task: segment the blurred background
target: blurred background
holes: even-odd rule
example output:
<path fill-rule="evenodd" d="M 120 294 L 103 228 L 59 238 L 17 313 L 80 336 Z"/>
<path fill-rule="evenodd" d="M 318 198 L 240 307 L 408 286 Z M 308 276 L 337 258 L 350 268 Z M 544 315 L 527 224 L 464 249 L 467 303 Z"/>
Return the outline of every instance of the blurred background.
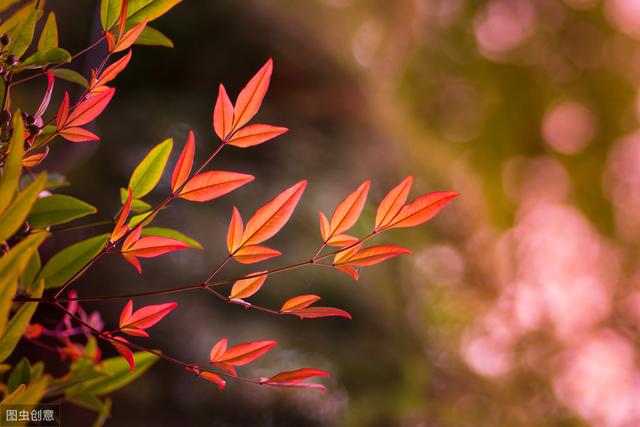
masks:
<path fill-rule="evenodd" d="M 255 174 L 257 181 L 230 196 L 205 204 L 179 202 L 158 216 L 157 225 L 173 226 L 203 243 L 205 251 L 188 250 L 144 262 L 142 277 L 118 257 L 104 259 L 77 283 L 80 296 L 159 289 L 202 280 L 225 255 L 225 233 L 233 204 L 246 217 L 281 190 L 306 177 L 311 182 L 290 224 L 271 243 L 285 255 L 263 264 L 268 268 L 294 263 L 315 253 L 320 241 L 317 210 L 329 211 L 367 177 L 373 180 L 369 201 L 357 232 L 368 231 L 382 196 L 408 174 L 416 177 L 413 195 L 453 188 L 463 195 L 431 222 L 412 231 L 396 230 L 389 238 L 415 253 L 363 271 L 358 283 L 337 272 L 309 269 L 272 276 L 254 302 L 274 308 L 293 295 L 317 293 L 326 305 L 345 308 L 354 318 L 304 321 L 240 309 L 198 292 L 140 300 L 140 304 L 177 300 L 180 308 L 153 329 L 153 346 L 181 359 L 206 362 L 211 345 L 226 336 L 234 343 L 275 338 L 281 344 L 267 356 L 242 371 L 252 378 L 308 365 L 331 371 L 327 393 L 263 388 L 230 382 L 225 391 L 161 362 L 138 381 L 115 394 L 111 426 L 580 426 L 631 427 L 640 425 L 640 174 L 640 1 L 634 0 L 325 0 L 186 1 L 153 24 L 175 41 L 175 49 L 137 47 L 127 71 L 118 78 L 116 97 L 95 126 L 103 141 L 97 144 L 59 144 L 45 166 L 66 175 L 73 185 L 63 190 L 99 206 L 99 219 L 109 218 L 119 207 L 119 191 L 148 149 L 168 137 L 176 138 L 171 168 L 190 128 L 196 132 L 199 159 L 204 159 L 217 144 L 210 120 L 219 82 L 224 82 L 232 97 L 269 57 L 275 58 L 274 78 L 257 121 L 290 127 L 290 133 L 248 151 L 229 147 L 214 161 L 213 168 Z M 99 36 L 98 2 L 50 1 L 47 7 L 58 11 L 62 46 L 75 53 Z M 97 229 L 62 233 L 48 246 L 52 251 L 102 231 Z M 124 302 L 86 304 L 87 310 L 101 310 L 108 325 L 115 322 Z M 62 418 L 72 425 L 87 425 L 94 415 L 65 405 Z M 160 201 L 168 193 L 168 173 L 149 200 Z M 256 270 L 232 264 L 220 276 L 230 277 Z M 99 51 L 77 69 L 86 74 L 100 57 Z"/>

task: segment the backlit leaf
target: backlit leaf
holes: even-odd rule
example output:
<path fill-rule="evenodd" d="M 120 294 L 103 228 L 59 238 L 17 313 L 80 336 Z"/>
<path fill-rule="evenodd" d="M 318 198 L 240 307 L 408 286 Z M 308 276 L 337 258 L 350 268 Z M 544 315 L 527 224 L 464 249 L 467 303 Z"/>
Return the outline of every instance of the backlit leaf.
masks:
<path fill-rule="evenodd" d="M 132 335 L 143 336 L 149 336 L 145 333 L 140 335 L 139 330 L 144 330 L 156 324 L 172 311 L 178 304 L 174 302 L 163 304 L 149 305 L 132 312 L 133 308 L 133 301 L 129 299 L 129 301 L 123 310 L 120 317 L 119 326 L 122 332 Z"/>
<path fill-rule="evenodd" d="M 212 372 L 199 370 L 198 375 L 203 378 L 207 380 L 215 383 L 218 385 L 218 389 L 221 390 L 225 388 L 226 382 L 218 375 Z"/>
<path fill-rule="evenodd" d="M 41 66 L 48 64 L 54 64 L 67 63 L 71 61 L 71 56 L 69 52 L 64 49 L 56 47 L 51 47 L 37 52 L 30 56 L 21 63 L 19 67 L 29 68 Z"/>
<path fill-rule="evenodd" d="M 261 271 L 259 272 L 252 273 L 247 276 L 254 276 L 248 278 L 239 280 L 235 282 L 232 288 L 229 298 L 238 298 L 242 299 L 247 298 L 255 294 L 262 286 L 266 280 L 268 275 L 266 271 Z"/>
<path fill-rule="evenodd" d="M 126 339 L 122 337 L 117 336 L 112 338 L 114 339 L 109 341 L 114 347 L 122 356 L 128 364 L 131 372 L 135 372 L 135 361 L 133 353 L 126 344 L 122 343 L 129 343 Z"/>
<path fill-rule="evenodd" d="M 307 307 L 321 299 L 321 297 L 316 295 L 300 295 L 302 296 L 297 296 L 290 299 L 285 302 L 280 310 L 282 313 L 287 311 L 303 309 Z"/>
<path fill-rule="evenodd" d="M 336 264 L 344 264 L 354 266 L 368 266 L 373 265 L 402 254 L 407 254 L 411 253 L 409 250 L 395 245 L 377 245 L 360 250 L 345 257 L 333 262 Z"/>
<path fill-rule="evenodd" d="M 272 200 L 258 209 L 253 216 L 248 221 L 246 225 L 242 240 L 242 245 L 254 245 L 262 242 L 274 236 L 287 222 L 291 216 L 301 197 L 307 184 L 305 179 L 282 192 Z"/>
<path fill-rule="evenodd" d="M 182 186 L 189 176 L 191 172 L 193 164 L 195 148 L 195 138 L 192 130 L 189 132 L 185 146 L 176 164 L 172 175 L 171 184 L 171 188 L 174 193 Z"/>
<path fill-rule="evenodd" d="M 220 83 L 218 95 L 214 109 L 213 120 L 214 129 L 217 135 L 221 140 L 225 140 L 231 131 L 232 130 L 233 122 L 234 108 L 231 101 L 228 96 L 225 87 Z"/>
<path fill-rule="evenodd" d="M 271 76 L 273 67 L 273 62 L 270 58 L 241 91 L 239 94 L 235 104 L 234 111 L 233 129 L 237 130 L 253 118 L 258 111 L 269 86 Z"/>
<path fill-rule="evenodd" d="M 190 247 L 203 250 L 203 246 L 197 241 L 185 235 L 178 231 L 171 229 L 159 227 L 144 227 L 141 234 L 143 236 L 157 236 L 169 238 L 181 241 Z"/>
<path fill-rule="evenodd" d="M 24 127 L 22 118 L 19 109 L 13 117 L 12 124 L 13 130 L 11 138 L 9 142 L 9 153 L 5 160 L 2 177 L 0 180 L 0 214 L 2 214 L 9 205 L 14 196 L 17 192 L 21 171 L 21 162 L 24 151 Z"/>
<path fill-rule="evenodd" d="M 244 148 L 261 144 L 282 134 L 288 131 L 288 128 L 284 127 L 280 127 L 263 124 L 252 124 L 254 125 L 249 125 L 235 132 L 228 142 L 229 145 Z"/>
<path fill-rule="evenodd" d="M 263 384 L 282 387 L 316 388 L 324 391 L 325 387 L 320 384 L 303 382 L 303 380 L 314 377 L 321 376 L 327 377 L 331 375 L 323 370 L 308 368 L 297 369 L 297 370 L 279 373 L 269 378 L 261 378 L 260 382 Z"/>
<path fill-rule="evenodd" d="M 150 151 L 135 169 L 130 179 L 129 186 L 132 189 L 134 198 L 141 198 L 148 194 L 156 185 L 160 179 L 172 149 L 173 144 L 173 140 L 169 138 L 156 146 Z"/>
<path fill-rule="evenodd" d="M 100 75 L 93 86 L 102 86 L 109 82 L 113 80 L 125 69 L 131 59 L 132 53 L 130 49 L 124 56 L 107 67 Z"/>
<path fill-rule="evenodd" d="M 174 46 L 173 42 L 165 35 L 159 31 L 147 25 L 137 39 L 135 43 L 137 45 L 156 46 L 173 48 Z"/>
<path fill-rule="evenodd" d="M 113 53 L 122 51 L 128 48 L 135 43 L 138 38 L 146 26 L 147 22 L 143 21 L 132 28 L 125 33 L 122 37 L 115 45 L 112 51 Z"/>
<path fill-rule="evenodd" d="M 243 221 L 238 209 L 234 206 L 227 234 L 227 247 L 230 254 L 233 254 L 240 246 L 242 237 L 243 229 Z"/>
<path fill-rule="evenodd" d="M 180 192 L 179 197 L 190 201 L 203 202 L 212 200 L 228 193 L 254 180 L 252 175 L 233 172 L 221 171 L 207 171 L 193 177 L 188 181 Z"/>
<path fill-rule="evenodd" d="M 27 217 L 40 192 L 44 189 L 47 181 L 46 173 L 43 172 L 21 192 L 19 192 L 17 196 L 4 212 L 0 216 L 0 242 L 6 240 L 19 230 Z"/>
<path fill-rule="evenodd" d="M 361 213 L 369 191 L 370 183 L 369 181 L 365 181 L 352 193 L 343 200 L 336 208 L 331 218 L 329 235 L 332 236 L 344 232 L 353 226 L 358 219 Z"/>
<path fill-rule="evenodd" d="M 62 137 L 72 142 L 80 142 L 99 141 L 100 137 L 93 133 L 83 128 L 79 127 L 66 127 L 61 130 L 57 133 Z"/>
<path fill-rule="evenodd" d="M 419 225 L 431 219 L 442 209 L 455 198 L 460 194 L 458 192 L 446 191 L 444 192 L 435 192 L 419 197 L 409 204 L 403 207 L 396 217 L 384 229 L 411 227 Z"/>
<path fill-rule="evenodd" d="M 5 361 L 13 351 L 21 337 L 24 330 L 30 321 L 38 305 L 38 302 L 26 302 L 20 307 L 16 313 L 10 320 L 0 338 L 0 362 Z M 41 279 L 38 286 L 31 296 L 35 298 L 41 297 L 44 289 L 44 283 Z"/>
<path fill-rule="evenodd" d="M 14 27 L 8 34 L 11 38 L 11 41 L 7 47 L 8 54 L 12 54 L 19 58 L 22 56 L 31 44 L 34 35 L 35 27 L 39 12 L 38 10 L 32 10 L 29 14 Z"/>
<path fill-rule="evenodd" d="M 111 100 L 115 92 L 115 88 L 111 88 L 104 92 L 89 98 L 81 102 L 70 112 L 68 117 L 64 123 L 64 127 L 79 127 L 92 121 L 102 113 Z"/>
<path fill-rule="evenodd" d="M 281 255 L 281 252 L 267 247 L 256 245 L 248 245 L 241 248 L 234 253 L 233 258 L 238 262 L 245 264 L 250 264 L 258 262 Z"/>
<path fill-rule="evenodd" d="M 234 374 L 233 366 L 243 366 L 255 360 L 265 354 L 278 343 L 274 341 L 265 340 L 246 343 L 237 345 L 227 349 L 221 354 L 216 353 L 214 357 L 210 359 L 210 362 L 224 369 L 227 369 Z"/>
<path fill-rule="evenodd" d="M 406 178 L 389 192 L 381 202 L 377 209 L 375 221 L 375 229 L 377 230 L 382 228 L 389 224 L 396 216 L 402 208 L 406 201 L 413 182 L 413 177 L 410 176 Z"/>

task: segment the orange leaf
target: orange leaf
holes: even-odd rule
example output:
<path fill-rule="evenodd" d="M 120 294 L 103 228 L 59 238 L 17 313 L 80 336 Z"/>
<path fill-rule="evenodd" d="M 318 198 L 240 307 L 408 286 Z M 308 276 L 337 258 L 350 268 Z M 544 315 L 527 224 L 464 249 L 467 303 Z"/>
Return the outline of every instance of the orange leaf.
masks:
<path fill-rule="evenodd" d="M 185 146 L 177 162 L 172 175 L 171 186 L 172 191 L 175 192 L 182 186 L 187 179 L 191 171 L 193 165 L 195 146 L 195 139 L 193 131 L 190 129 Z"/>
<path fill-rule="evenodd" d="M 444 192 L 435 192 L 420 197 L 404 207 L 388 225 L 384 227 L 385 229 L 411 227 L 419 225 L 431 219 L 450 202 L 460 194 L 458 192 L 446 191 Z"/>
<path fill-rule="evenodd" d="M 190 246 L 179 240 L 157 236 L 144 236 L 127 247 L 123 247 L 122 253 L 125 253 L 131 256 L 146 258 L 152 258 L 174 251 L 188 248 Z M 136 230 L 141 230 L 139 226 Z"/>
<path fill-rule="evenodd" d="M 258 262 L 274 257 L 281 255 L 281 252 L 267 247 L 256 245 L 247 245 L 249 246 L 244 246 L 238 250 L 233 254 L 233 258 L 238 262 L 245 264 L 250 264 Z"/>
<path fill-rule="evenodd" d="M 212 200 L 228 193 L 254 180 L 254 176 L 240 173 L 221 171 L 208 171 L 195 176 L 190 179 L 179 193 L 179 197 L 190 201 L 203 202 Z"/>
<path fill-rule="evenodd" d="M 290 299 L 285 302 L 279 312 L 287 312 L 293 310 L 298 310 L 303 309 L 316 302 L 322 298 L 316 295 L 300 295 L 302 296 L 297 296 Z"/>
<path fill-rule="evenodd" d="M 352 193 L 345 198 L 336 208 L 331 219 L 329 236 L 344 232 L 353 226 L 359 217 L 361 213 L 369 191 L 370 181 L 367 180 L 363 183 Z"/>
<path fill-rule="evenodd" d="M 250 277 L 246 279 L 242 279 L 235 282 L 232 288 L 229 298 L 234 299 L 238 298 L 242 299 L 247 298 L 255 294 L 262 286 L 266 280 L 268 275 L 267 271 L 262 271 L 249 274 Z"/>
<path fill-rule="evenodd" d="M 59 131 L 59 135 L 64 138 L 72 142 L 82 142 L 95 141 L 100 140 L 100 137 L 89 131 L 80 127 L 65 127 Z"/>
<path fill-rule="evenodd" d="M 70 104 L 68 92 L 65 92 L 63 99 L 57 113 L 56 118 L 56 126 L 59 128 L 68 120 Z"/>
<path fill-rule="evenodd" d="M 49 148 L 48 146 L 44 148 L 44 152 L 38 153 L 28 156 L 27 156 L 22 159 L 22 166 L 26 168 L 31 168 L 36 166 L 44 160 L 47 156 L 49 152 Z"/>
<path fill-rule="evenodd" d="M 221 140 L 225 141 L 232 129 L 233 123 L 234 108 L 232 103 L 227 94 L 225 87 L 220 83 L 218 95 L 214 109 L 213 118 L 213 123 L 215 132 Z"/>
<path fill-rule="evenodd" d="M 395 245 L 379 245 L 363 249 L 357 252 L 349 254 L 350 255 L 339 260 L 334 261 L 334 264 L 343 264 L 355 266 L 370 266 L 381 262 L 387 259 L 392 258 L 401 254 L 407 254 L 411 253 L 409 250 Z"/>
<path fill-rule="evenodd" d="M 229 348 L 222 354 L 217 356 L 213 359 L 211 359 L 211 363 L 216 364 L 221 364 L 233 366 L 243 366 L 255 360 L 265 354 L 278 343 L 274 341 L 262 340 L 264 341 L 258 341 L 236 345 L 236 346 Z"/>
<path fill-rule="evenodd" d="M 284 191 L 269 202 L 258 209 L 255 213 L 252 218 L 248 220 L 242 239 L 242 245 L 250 245 L 260 243 L 270 238 L 274 235 L 286 224 L 293 212 L 307 184 L 305 179 Z"/>
<path fill-rule="evenodd" d="M 228 230 L 227 237 L 227 247 L 231 255 L 238 249 L 241 242 L 243 230 L 243 221 L 238 209 L 234 206 Z"/>
<path fill-rule="evenodd" d="M 363 245 L 363 243 L 358 244 L 353 246 L 349 246 L 337 253 L 334 258 L 334 265 L 340 264 L 343 260 L 350 258 L 350 257 L 361 249 Z"/>
<path fill-rule="evenodd" d="M 348 275 L 357 281 L 359 279 L 359 275 L 357 270 L 353 267 L 348 265 L 336 265 L 335 268 L 340 271 Z"/>
<path fill-rule="evenodd" d="M 134 372 L 135 368 L 135 362 L 133 352 L 129 348 L 129 347 L 124 344 L 119 343 L 118 341 L 125 343 L 129 343 L 126 339 L 122 337 L 117 336 L 110 340 L 109 341 L 128 363 L 130 367 L 131 372 Z"/>
<path fill-rule="evenodd" d="M 269 86 L 273 65 L 271 57 L 240 92 L 236 101 L 235 105 L 233 125 L 234 130 L 238 129 L 248 122 L 258 111 Z"/>
<path fill-rule="evenodd" d="M 226 382 L 218 375 L 212 372 L 199 370 L 198 375 L 203 378 L 207 380 L 215 383 L 218 385 L 218 389 L 221 390 L 225 388 Z"/>
<path fill-rule="evenodd" d="M 245 148 L 261 144 L 282 134 L 288 131 L 288 128 L 284 127 L 280 127 L 263 124 L 252 124 L 254 125 L 249 125 L 235 132 L 228 142 L 229 145 Z"/>
<path fill-rule="evenodd" d="M 119 217 L 113 230 L 110 237 L 110 241 L 113 243 L 117 242 L 128 230 L 128 227 L 125 222 L 129 214 L 133 196 L 133 193 L 131 189 L 128 189 L 128 196 Z"/>
<path fill-rule="evenodd" d="M 156 324 L 172 311 L 178 305 L 175 302 L 145 306 L 132 313 L 133 307 L 133 303 L 130 299 L 120 315 L 119 327 L 122 331 L 131 335 L 148 336 L 143 330 L 148 328 Z"/>
<path fill-rule="evenodd" d="M 326 243 L 329 245 L 339 247 L 343 247 L 356 244 L 361 240 L 357 237 L 346 234 L 338 234 L 330 238 Z"/>
<path fill-rule="evenodd" d="M 121 39 L 116 43 L 112 50 L 112 53 L 118 52 L 126 49 L 133 45 L 139 37 L 146 26 L 147 21 L 143 21 L 133 27 L 123 35 Z"/>
<path fill-rule="evenodd" d="M 118 34 L 118 41 L 121 38 L 125 28 L 128 12 L 128 0 L 123 0 L 121 5 L 119 17 Z"/>
<path fill-rule="evenodd" d="M 377 210 L 375 222 L 375 229 L 377 230 L 381 229 L 390 223 L 396 216 L 403 206 L 406 201 L 413 182 L 413 177 L 410 176 L 406 178 L 389 192 L 381 202 Z"/>
<path fill-rule="evenodd" d="M 102 86 L 116 78 L 126 67 L 130 60 L 132 55 L 132 51 L 130 49 L 122 58 L 112 64 L 103 71 L 99 77 L 92 86 L 95 87 Z"/>
<path fill-rule="evenodd" d="M 329 239 L 330 227 L 329 221 L 323 212 L 319 212 L 320 218 L 320 229 L 323 242 L 325 242 Z"/>
<path fill-rule="evenodd" d="M 110 88 L 105 92 L 87 99 L 78 104 L 69 115 L 64 124 L 65 127 L 80 126 L 90 122 L 100 115 L 109 103 L 115 92 L 115 88 Z"/>

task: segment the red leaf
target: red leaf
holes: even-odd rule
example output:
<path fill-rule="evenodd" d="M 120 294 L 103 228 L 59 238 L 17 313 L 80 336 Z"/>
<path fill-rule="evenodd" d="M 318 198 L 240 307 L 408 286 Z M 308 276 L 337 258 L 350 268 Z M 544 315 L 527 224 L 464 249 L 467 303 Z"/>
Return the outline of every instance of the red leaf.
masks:
<path fill-rule="evenodd" d="M 338 234 L 330 238 L 326 243 L 329 245 L 339 247 L 343 247 L 356 244 L 361 240 L 357 237 L 346 234 Z"/>
<path fill-rule="evenodd" d="M 316 302 L 322 298 L 316 295 L 300 295 L 302 296 L 297 296 L 290 299 L 285 302 L 279 312 L 287 312 L 293 310 L 298 310 L 303 309 Z"/>
<path fill-rule="evenodd" d="M 64 124 L 65 127 L 80 126 L 90 122 L 100 115 L 109 103 L 115 92 L 115 88 L 110 88 L 110 89 L 98 95 L 89 98 L 83 101 L 75 107 L 68 117 Z"/>
<path fill-rule="evenodd" d="M 119 15 L 118 28 L 118 41 L 121 38 L 125 28 L 128 12 L 128 0 L 123 0 L 121 6 Z"/>
<path fill-rule="evenodd" d="M 262 271 L 249 274 L 250 277 L 245 279 L 241 279 L 235 282 L 232 288 L 229 298 L 234 299 L 238 298 L 241 299 L 247 298 L 255 294 L 262 286 L 266 280 L 268 275 L 267 271 Z"/>
<path fill-rule="evenodd" d="M 254 180 L 254 176 L 240 173 L 221 171 L 211 171 L 202 173 L 191 178 L 179 193 L 179 197 L 187 200 L 201 202 L 209 201 L 226 194 Z"/>
<path fill-rule="evenodd" d="M 51 71 L 47 70 L 46 72 L 47 80 L 47 88 L 44 96 L 34 116 L 41 119 L 42 116 L 48 107 L 49 105 L 53 89 L 55 78 Z"/>
<path fill-rule="evenodd" d="M 102 86 L 116 78 L 126 67 L 130 60 L 132 55 L 132 51 L 130 49 L 122 58 L 112 64 L 103 71 L 92 86 L 97 87 Z"/>
<path fill-rule="evenodd" d="M 303 368 L 298 370 L 283 372 L 279 373 L 267 379 L 266 382 L 276 383 L 283 382 L 295 382 L 303 380 L 309 378 L 319 376 L 324 376 L 328 377 L 331 376 L 328 372 L 316 369 L 308 368 Z"/>
<path fill-rule="evenodd" d="M 355 266 L 370 266 L 381 262 L 387 259 L 392 258 L 401 254 L 407 254 L 411 253 L 409 250 L 395 245 L 379 245 L 363 249 L 354 253 L 349 254 L 349 256 L 334 260 L 334 264 L 343 264 Z"/>
<path fill-rule="evenodd" d="M 143 330 L 148 328 L 156 324 L 172 311 L 178 305 L 175 302 L 145 306 L 132 313 L 133 305 L 132 299 L 129 301 L 123 310 L 120 317 L 119 327 L 121 331 L 133 335 L 148 336 Z"/>
<path fill-rule="evenodd" d="M 385 197 L 381 202 L 377 210 L 375 222 L 375 229 L 377 230 L 381 229 L 390 223 L 396 216 L 406 201 L 413 182 L 413 177 L 409 176 L 403 180 L 400 184 L 393 188 Z"/>
<path fill-rule="evenodd" d="M 42 333 L 45 329 L 43 325 L 39 323 L 35 323 L 33 324 L 29 324 L 24 330 L 23 335 L 25 338 L 32 339 L 38 338 Z"/>
<path fill-rule="evenodd" d="M 188 248 L 190 246 L 179 240 L 157 236 L 144 236 L 129 246 L 123 245 L 122 252 L 132 256 L 144 258 L 152 258 L 174 251 Z M 139 226 L 136 230 L 141 230 Z"/>
<path fill-rule="evenodd" d="M 95 141 L 100 140 L 100 137 L 89 131 L 80 127 L 65 127 L 60 130 L 58 134 L 62 137 L 72 142 L 82 142 Z"/>
<path fill-rule="evenodd" d="M 287 189 L 256 211 L 252 218 L 248 220 L 242 239 L 242 245 L 251 245 L 260 243 L 270 238 L 274 235 L 287 223 L 302 195 L 308 181 L 304 180 Z"/>
<path fill-rule="evenodd" d="M 221 390 L 225 388 L 226 382 L 218 375 L 212 372 L 199 370 L 198 373 L 199 376 L 207 380 L 215 383 L 218 385 L 218 389 Z"/>
<path fill-rule="evenodd" d="M 281 252 L 267 247 L 256 245 L 248 245 L 241 248 L 234 253 L 233 258 L 238 262 L 245 264 L 250 264 L 258 262 L 274 257 L 281 255 Z"/>
<path fill-rule="evenodd" d="M 214 129 L 219 138 L 224 141 L 228 136 L 232 130 L 233 122 L 234 108 L 231 101 L 228 96 L 225 87 L 220 83 L 218 95 L 214 109 L 213 118 L 213 123 Z"/>
<path fill-rule="evenodd" d="M 65 92 L 63 99 L 57 113 L 56 120 L 56 125 L 58 129 L 67 121 L 69 114 L 69 109 L 70 105 L 69 96 L 67 92 Z"/>
<path fill-rule="evenodd" d="M 118 352 L 128 363 L 130 367 L 131 372 L 134 372 L 135 368 L 135 362 L 133 352 L 129 348 L 129 347 L 125 345 L 118 342 L 118 341 L 128 343 L 128 341 L 122 337 L 116 336 L 109 341 L 115 348 Z"/>
<path fill-rule="evenodd" d="M 258 111 L 269 85 L 273 67 L 272 59 L 270 58 L 242 90 L 239 94 L 235 104 L 235 108 L 233 124 L 233 130 L 238 129 L 248 122 Z"/>
<path fill-rule="evenodd" d="M 193 131 L 190 129 L 185 146 L 177 162 L 172 175 L 171 186 L 172 191 L 175 192 L 182 186 L 189 176 L 193 165 L 195 146 L 195 139 Z"/>
<path fill-rule="evenodd" d="M 103 34 L 107 41 L 108 45 L 108 51 L 111 52 L 112 52 L 113 49 L 115 44 L 115 40 L 113 35 L 109 32 L 103 32 Z"/>
<path fill-rule="evenodd" d="M 419 225 L 431 219 L 450 202 L 460 194 L 458 192 L 446 191 L 444 192 L 435 192 L 419 197 L 409 204 L 405 206 L 401 210 L 389 225 L 385 226 L 384 229 L 411 227 Z"/>
<path fill-rule="evenodd" d="M 131 189 L 128 189 L 128 196 L 126 201 L 123 207 L 119 217 L 113 230 L 110 237 L 110 242 L 114 243 L 121 239 L 128 230 L 129 229 L 125 222 L 129 214 L 133 196 L 133 193 Z"/>
<path fill-rule="evenodd" d="M 234 206 L 228 230 L 227 237 L 227 247 L 231 255 L 239 248 L 241 242 L 243 231 L 243 221 L 238 209 Z"/>
<path fill-rule="evenodd" d="M 282 134 L 288 131 L 288 128 L 284 127 L 279 127 L 263 124 L 253 124 L 236 131 L 228 142 L 229 145 L 245 148 L 261 144 Z"/>
<path fill-rule="evenodd" d="M 343 310 L 335 308 L 329 307 L 311 307 L 298 310 L 290 310 L 285 313 L 295 315 L 302 319 L 305 318 L 313 318 L 336 317 L 344 317 L 350 319 L 352 318 L 350 314 Z"/>
<path fill-rule="evenodd" d="M 209 361 L 213 364 L 219 364 L 233 366 L 243 366 L 255 360 L 265 354 L 272 348 L 277 345 L 277 342 L 264 340 L 241 344 L 235 346 L 227 349 L 221 354 L 217 354 Z"/>
<path fill-rule="evenodd" d="M 361 213 L 369 191 L 370 183 L 368 180 L 363 183 L 352 193 L 345 198 L 336 208 L 331 219 L 329 236 L 344 232 L 353 226 L 358 219 Z"/>
<path fill-rule="evenodd" d="M 121 39 L 116 43 L 112 50 L 112 53 L 122 51 L 128 48 L 135 43 L 135 42 L 139 37 L 146 26 L 147 21 L 143 21 L 133 27 L 123 35 Z"/>

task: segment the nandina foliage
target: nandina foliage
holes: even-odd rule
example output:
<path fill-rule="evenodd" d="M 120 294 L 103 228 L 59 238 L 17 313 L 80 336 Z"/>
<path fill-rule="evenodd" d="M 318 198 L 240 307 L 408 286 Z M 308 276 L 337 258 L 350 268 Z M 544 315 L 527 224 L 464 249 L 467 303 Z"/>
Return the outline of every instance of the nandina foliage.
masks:
<path fill-rule="evenodd" d="M 371 182 L 367 179 L 338 203 L 330 217 L 320 211 L 319 242 L 314 256 L 270 270 L 254 267 L 242 277 L 218 279 L 226 263 L 255 264 L 283 254 L 267 242 L 286 227 L 309 185 L 305 179 L 280 190 L 244 220 L 240 208 L 233 206 L 226 234 L 227 255 L 202 282 L 135 294 L 78 296 L 82 275 L 104 256 L 117 254 L 142 274 L 142 259 L 153 259 L 178 250 L 202 249 L 202 245 L 179 231 L 151 226 L 156 217 L 176 199 L 203 204 L 236 191 L 256 179 L 246 173 L 210 168 L 217 154 L 228 146 L 246 149 L 269 141 L 287 132 L 287 127 L 253 122 L 267 94 L 274 69 L 272 58 L 266 62 L 232 100 L 222 83 L 214 95 L 211 136 L 216 135 L 219 141 L 205 160 L 196 159 L 197 136 L 190 130 L 173 170 L 165 170 L 175 142 L 170 138 L 155 146 L 139 163 L 114 199 L 121 206 L 114 212 L 101 215 L 111 221 L 110 231 L 74 243 L 42 262 L 38 248 L 46 239 L 54 239 L 63 226 L 98 212 L 91 204 L 68 195 L 56 194 L 56 179 L 34 169 L 46 159 L 51 147 L 66 143 L 96 143 L 101 138 L 85 127 L 101 116 L 117 93 L 113 84 L 133 59 L 134 44 L 173 46 L 167 37 L 148 25 L 175 6 L 181 0 L 101 0 L 102 37 L 74 56 L 58 46 L 58 31 L 55 12 L 51 12 L 40 26 L 45 1 L 24 1 L 11 8 L 12 15 L 0 24 L 3 48 L 0 54 L 0 171 L 0 362 L 6 361 L 22 338 L 58 354 L 68 371 L 58 379 L 43 371 L 41 361 L 32 366 L 26 358 L 10 369 L 3 404 L 33 404 L 45 399 L 63 400 L 98 411 L 105 420 L 110 404 L 106 395 L 138 377 L 159 359 L 224 388 L 229 379 L 266 386 L 326 389 L 323 385 L 306 380 L 330 375 L 322 370 L 303 367 L 260 378 L 239 376 L 238 370 L 262 358 L 278 344 L 265 338 L 229 346 L 226 338 L 218 339 L 209 352 L 209 363 L 183 361 L 164 354 L 147 342 L 154 326 L 179 307 L 166 296 L 185 291 L 206 292 L 222 301 L 274 315 L 313 319 L 332 317 L 352 319 L 344 309 L 314 305 L 322 298 L 317 295 L 291 295 L 279 309 L 258 306 L 247 300 L 277 284 L 278 273 L 321 264 L 358 279 L 363 269 L 411 251 L 390 243 L 368 244 L 370 240 L 392 229 L 418 226 L 434 217 L 459 194 L 447 190 L 425 194 L 407 203 L 413 180 L 410 176 L 389 191 L 378 203 L 374 224 L 363 225 L 371 231 L 362 235 L 350 231 L 359 220 L 365 206 L 377 203 L 368 199 Z M 38 109 L 32 115 L 13 103 L 15 93 L 22 89 L 21 82 L 43 78 L 47 83 Z M 117 327 L 105 327 L 99 312 L 85 312 L 83 300 L 99 301 L 125 299 Z M 100 44 L 108 50 L 99 66 L 87 78 L 64 66 Z M 62 101 L 52 110 L 49 105 L 60 78 L 85 88 L 81 95 L 73 100 L 67 90 L 61 93 Z M 34 315 L 40 303 L 50 305 L 61 314 L 54 327 L 36 321 Z M 163 200 L 154 206 L 145 200 L 166 173 L 171 179 Z M 159 302 L 134 309 L 136 297 L 155 296 Z M 102 342 L 118 357 L 102 359 Z M 0 12 L 4 12 L 13 2 L 0 3 Z M 37 28 L 41 32 L 36 44 L 31 48 Z"/>

